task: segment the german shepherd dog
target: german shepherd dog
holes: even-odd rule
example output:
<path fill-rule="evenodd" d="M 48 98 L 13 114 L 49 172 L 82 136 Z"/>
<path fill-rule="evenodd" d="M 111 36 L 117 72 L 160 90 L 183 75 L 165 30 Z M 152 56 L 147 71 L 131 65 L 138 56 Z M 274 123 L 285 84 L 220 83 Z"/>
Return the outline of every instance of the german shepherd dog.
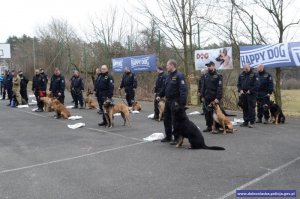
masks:
<path fill-rule="evenodd" d="M 272 119 L 272 123 L 278 124 L 281 123 L 285 123 L 285 117 L 280 106 L 273 101 L 270 101 L 270 111 Z"/>
<path fill-rule="evenodd" d="M 43 101 L 44 105 L 44 111 L 49 112 L 53 111 L 51 107 L 51 105 L 53 98 L 49 95 L 48 95 L 44 97 L 40 97 L 40 100 Z"/>
<path fill-rule="evenodd" d="M 165 108 L 165 101 L 166 103 L 165 98 L 161 98 L 158 104 L 159 114 L 158 122 L 159 120 L 160 122 L 163 118 L 163 116 Z"/>
<path fill-rule="evenodd" d="M 88 108 L 91 109 L 95 109 L 97 105 L 95 99 L 93 99 L 92 94 L 93 96 L 93 92 L 88 88 L 87 92 L 86 93 L 84 98 L 85 106 L 85 108 L 88 104 Z"/>
<path fill-rule="evenodd" d="M 141 111 L 142 107 L 140 103 L 136 101 L 134 103 L 133 101 L 132 107 L 132 111 Z"/>
<path fill-rule="evenodd" d="M 57 119 L 61 118 L 61 115 L 64 119 L 68 119 L 71 115 L 69 111 L 70 110 L 67 110 L 65 106 L 58 100 L 57 99 L 53 99 L 51 103 L 51 107 L 53 108 L 56 113 L 56 117 Z"/>
<path fill-rule="evenodd" d="M 113 122 L 114 116 L 112 116 L 116 113 L 121 113 L 122 119 L 123 117 L 124 122 L 123 127 L 124 125 L 125 127 L 126 121 L 129 127 L 131 126 L 129 111 L 129 110 L 128 106 L 122 103 L 116 104 L 112 104 L 110 100 L 106 100 L 103 104 L 103 106 L 105 110 L 105 112 L 104 112 L 107 123 L 107 127 L 110 128 L 113 126 Z"/>
<path fill-rule="evenodd" d="M 189 119 L 185 111 L 188 108 L 181 107 L 176 102 L 173 108 L 174 114 L 174 118 L 175 122 L 179 125 L 176 125 L 176 129 L 179 135 L 179 139 L 177 144 L 176 146 L 177 148 L 182 146 L 184 138 L 188 138 L 190 145 L 189 149 L 198 149 L 219 150 L 225 150 L 225 148 L 217 146 L 207 146 L 205 143 L 204 138 L 199 128 L 191 121 Z"/>
<path fill-rule="evenodd" d="M 235 129 L 233 129 L 233 127 L 232 123 L 225 115 L 219 105 L 220 104 L 214 103 L 212 103 L 213 109 L 214 109 L 213 114 L 213 122 L 212 133 L 215 133 L 216 131 L 216 123 L 220 124 L 222 126 L 223 130 L 223 134 L 226 134 L 226 129 L 233 133 Z"/>

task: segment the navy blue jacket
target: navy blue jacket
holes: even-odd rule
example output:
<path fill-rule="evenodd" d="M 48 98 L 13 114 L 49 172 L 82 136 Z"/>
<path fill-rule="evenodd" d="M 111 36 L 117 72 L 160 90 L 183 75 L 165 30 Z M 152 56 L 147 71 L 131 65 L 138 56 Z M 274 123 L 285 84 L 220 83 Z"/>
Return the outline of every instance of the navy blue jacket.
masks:
<path fill-rule="evenodd" d="M 59 75 L 59 76 L 54 75 L 51 77 L 50 88 L 49 90 L 53 93 L 61 93 L 61 95 L 64 95 L 65 85 L 65 79 L 63 75 Z"/>
<path fill-rule="evenodd" d="M 208 101 L 212 101 L 216 99 L 221 100 L 223 95 L 223 78 L 221 74 L 219 74 L 215 69 L 213 72 L 209 72 L 206 74 L 204 76 L 202 81 L 200 80 L 202 85 L 201 86 L 201 96 L 205 98 L 204 99 Z"/>
<path fill-rule="evenodd" d="M 258 97 L 263 97 L 267 95 L 268 94 L 272 94 L 274 88 L 273 85 L 273 80 L 271 74 L 270 74 L 264 70 L 264 71 L 258 73 L 259 84 L 258 93 Z"/>
<path fill-rule="evenodd" d="M 125 92 L 130 92 L 137 88 L 137 82 L 136 75 L 134 73 L 130 72 L 131 73 L 125 73 L 123 74 L 120 86 L 121 90 L 124 86 L 125 89 Z"/>
<path fill-rule="evenodd" d="M 47 82 L 44 76 L 42 75 L 35 75 L 34 77 L 33 75 L 32 86 L 32 91 L 36 94 L 40 93 L 39 92 L 39 91 L 43 91 L 45 92 L 47 87 L 47 83 L 45 82 Z"/>
<path fill-rule="evenodd" d="M 7 74 L 9 75 L 6 75 L 5 80 L 5 88 L 8 90 L 12 90 L 13 85 L 12 80 L 13 80 L 13 76 L 11 74 Z"/>
<path fill-rule="evenodd" d="M 29 81 L 28 78 L 23 75 L 19 75 L 20 79 L 20 86 L 21 90 L 26 90 L 27 89 L 27 85 Z"/>
<path fill-rule="evenodd" d="M 164 97 L 164 95 L 167 99 L 167 101 L 171 101 L 173 100 L 178 102 L 181 106 L 185 106 L 187 102 L 187 87 L 185 79 L 183 74 L 180 72 L 176 70 L 173 72 L 168 74 L 166 78 L 165 83 L 160 93 L 159 92 L 159 97 Z"/>
<path fill-rule="evenodd" d="M 254 94 L 256 95 L 258 90 L 259 84 L 259 80 L 256 73 L 252 70 L 254 69 L 250 69 L 250 70 L 247 74 L 244 70 L 240 75 L 238 81 L 237 87 L 239 93 L 242 90 L 246 93 L 249 89 L 250 93 L 250 94 Z"/>
<path fill-rule="evenodd" d="M 106 73 L 101 73 L 97 78 L 95 83 L 95 87 L 96 95 L 99 99 L 99 97 L 105 97 L 103 98 L 109 97 L 107 98 L 112 98 L 114 90 L 114 80 L 112 76 L 110 74 Z"/>
<path fill-rule="evenodd" d="M 76 92 L 78 93 L 79 92 L 83 90 L 84 90 L 84 83 L 82 79 L 82 78 L 74 76 L 72 76 L 71 81 L 71 89 Z"/>
<path fill-rule="evenodd" d="M 159 73 L 157 77 L 156 82 L 154 89 L 154 91 L 156 94 L 157 96 L 161 91 L 165 82 L 166 78 L 167 75 L 163 72 L 162 72 L 160 73 Z"/>

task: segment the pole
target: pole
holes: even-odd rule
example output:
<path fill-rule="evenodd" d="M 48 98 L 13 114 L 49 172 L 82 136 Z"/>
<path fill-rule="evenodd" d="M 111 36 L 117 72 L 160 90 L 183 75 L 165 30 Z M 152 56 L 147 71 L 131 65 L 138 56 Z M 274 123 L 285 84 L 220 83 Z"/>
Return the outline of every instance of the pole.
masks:
<path fill-rule="evenodd" d="M 252 45 L 254 45 L 254 25 L 253 14 L 251 17 L 251 35 L 252 41 Z"/>
<path fill-rule="evenodd" d="M 87 65 L 86 52 L 86 45 L 84 42 L 84 58 L 83 62 L 84 60 L 85 70 L 85 82 L 87 82 Z"/>
<path fill-rule="evenodd" d="M 160 45 L 161 39 L 160 30 L 158 30 L 158 53 L 159 63 L 161 63 L 161 53 L 160 50 L 161 52 Z"/>
<path fill-rule="evenodd" d="M 197 26 L 198 28 L 198 48 L 200 49 L 201 48 L 200 45 L 200 27 L 199 22 Z"/>
<path fill-rule="evenodd" d="M 129 35 L 127 36 L 128 42 L 128 55 L 131 56 L 131 49 L 130 40 L 130 36 Z"/>
<path fill-rule="evenodd" d="M 33 39 L 33 60 L 34 72 L 36 68 L 36 62 L 35 49 L 35 36 Z"/>

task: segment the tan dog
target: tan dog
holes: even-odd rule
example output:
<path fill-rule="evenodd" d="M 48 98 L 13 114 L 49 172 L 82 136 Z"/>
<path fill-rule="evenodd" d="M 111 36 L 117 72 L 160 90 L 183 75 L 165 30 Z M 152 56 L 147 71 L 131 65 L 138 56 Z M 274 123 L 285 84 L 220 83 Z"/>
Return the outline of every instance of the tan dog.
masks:
<path fill-rule="evenodd" d="M 43 101 L 44 105 L 44 111 L 49 112 L 53 111 L 52 110 L 51 106 L 52 100 L 52 98 L 48 96 L 44 97 L 41 97 L 40 100 Z"/>
<path fill-rule="evenodd" d="M 111 128 L 113 126 L 113 122 L 114 116 L 112 116 L 116 113 L 121 113 L 122 119 L 123 117 L 124 122 L 123 127 L 124 125 L 125 127 L 126 121 L 129 127 L 131 126 L 130 120 L 129 109 L 127 105 L 119 103 L 120 104 L 113 104 L 108 100 L 106 100 L 103 104 L 104 110 L 105 108 L 105 114 L 104 112 L 107 122 L 107 127 Z"/>
<path fill-rule="evenodd" d="M 214 111 L 213 114 L 213 122 L 212 133 L 215 133 L 216 131 L 215 123 L 217 122 L 218 123 L 222 126 L 223 130 L 223 134 L 226 134 L 226 129 L 233 133 L 235 130 L 233 127 L 232 123 L 223 113 L 219 105 L 220 104 L 212 103 Z"/>
<path fill-rule="evenodd" d="M 62 103 L 60 103 L 60 101 L 56 99 L 53 99 L 51 103 L 51 107 L 53 108 L 56 113 L 56 118 L 60 118 L 62 115 L 64 119 L 68 119 L 71 115 L 70 113 Z"/>
<path fill-rule="evenodd" d="M 89 88 L 86 93 L 84 98 L 85 106 L 85 108 L 87 104 L 88 106 L 88 108 L 91 109 L 95 109 L 97 105 L 96 101 L 95 100 L 92 95 L 93 95 L 93 93 Z"/>
<path fill-rule="evenodd" d="M 158 122 L 159 121 L 161 121 L 163 117 L 165 106 L 165 98 L 161 98 L 158 104 L 159 114 Z"/>
<path fill-rule="evenodd" d="M 142 107 L 140 103 L 136 101 L 134 103 L 133 101 L 132 107 L 132 111 L 141 111 Z"/>

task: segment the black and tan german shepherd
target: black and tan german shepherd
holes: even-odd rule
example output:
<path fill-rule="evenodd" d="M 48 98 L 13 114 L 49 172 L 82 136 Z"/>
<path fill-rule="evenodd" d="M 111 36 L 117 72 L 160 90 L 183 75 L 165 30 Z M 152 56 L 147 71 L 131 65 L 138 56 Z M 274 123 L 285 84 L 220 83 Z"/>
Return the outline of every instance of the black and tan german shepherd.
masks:
<path fill-rule="evenodd" d="M 270 101 L 270 111 L 272 119 L 272 123 L 278 124 L 281 123 L 285 123 L 285 117 L 280 106 L 273 101 Z"/>

